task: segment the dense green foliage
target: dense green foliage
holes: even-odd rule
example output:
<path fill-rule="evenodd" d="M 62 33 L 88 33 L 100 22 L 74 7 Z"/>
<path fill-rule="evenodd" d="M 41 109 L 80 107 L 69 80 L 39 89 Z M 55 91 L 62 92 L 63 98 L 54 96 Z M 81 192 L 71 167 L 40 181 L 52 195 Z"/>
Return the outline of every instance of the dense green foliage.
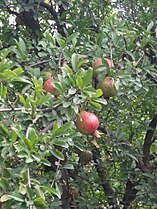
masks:
<path fill-rule="evenodd" d="M 44 1 L 38 0 L 1 0 L 0 5 L 1 10 L 0 19 L 0 181 L 0 209 L 3 202 L 3 209 L 39 209 L 46 208 L 57 209 L 61 208 L 66 209 L 72 208 L 85 209 L 103 208 L 124 209 L 157 209 L 157 155 L 156 148 L 157 133 L 155 129 L 157 125 L 157 47 L 156 22 L 154 15 L 157 10 L 156 1 L 146 1 L 140 0 L 122 1 L 94 0 L 85 1 L 81 0 Z M 84 135 L 78 132 L 75 125 L 75 121 L 81 109 L 93 112 L 99 119 L 100 138 Z M 109 99 L 104 99 L 102 91 L 96 88 L 98 82 L 109 75 L 115 79 L 118 92 L 116 96 Z M 105 61 L 99 70 L 106 69 L 96 80 L 93 76 L 92 62 L 98 58 L 108 58 L 113 60 L 114 67 L 109 69 Z M 54 95 L 43 90 L 43 84 L 45 80 L 44 72 L 51 72 L 54 78 L 53 84 L 58 93 Z M 83 149 L 92 152 L 93 160 L 87 163 L 80 162 L 79 157 Z"/>

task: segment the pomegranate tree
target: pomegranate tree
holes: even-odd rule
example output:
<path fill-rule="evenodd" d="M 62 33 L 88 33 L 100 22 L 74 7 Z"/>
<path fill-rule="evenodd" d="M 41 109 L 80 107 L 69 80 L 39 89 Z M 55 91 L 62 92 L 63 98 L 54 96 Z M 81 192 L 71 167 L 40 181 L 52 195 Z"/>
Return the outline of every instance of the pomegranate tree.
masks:
<path fill-rule="evenodd" d="M 99 121 L 98 119 L 93 113 L 85 111 L 81 111 L 76 120 L 76 126 L 79 132 L 85 135 L 94 135 L 99 125 Z"/>

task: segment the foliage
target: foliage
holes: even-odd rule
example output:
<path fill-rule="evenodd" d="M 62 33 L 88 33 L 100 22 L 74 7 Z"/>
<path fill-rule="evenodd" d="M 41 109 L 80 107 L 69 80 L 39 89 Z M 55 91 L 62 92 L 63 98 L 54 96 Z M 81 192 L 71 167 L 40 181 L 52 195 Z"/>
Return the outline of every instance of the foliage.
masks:
<path fill-rule="evenodd" d="M 92 0 L 84 1 L 80 0 L 50 1 L 29 0 L 9 1 L 2 0 L 0 6 L 2 10 L 1 14 L 0 55 L 0 169 L 0 200 L 3 204 L 3 209 L 25 208 L 67 208 L 103 208 L 126 209 L 157 208 L 157 187 L 156 183 L 157 173 L 156 137 L 157 115 L 156 101 L 157 97 L 157 72 L 156 23 L 153 19 L 153 15 L 156 10 L 156 4 L 154 0 L 150 7 L 147 1 L 138 0 L 136 5 L 134 1 L 122 1 L 121 6 L 117 1 Z M 99 118 L 100 124 L 99 129 L 101 137 L 96 139 L 92 136 L 85 136 L 78 132 L 75 125 L 76 118 L 81 108 L 92 112 Z M 105 100 L 102 91 L 97 88 L 97 83 L 108 75 L 115 79 L 118 93 L 115 97 Z M 97 79 L 93 78 L 92 62 L 99 57 L 112 59 L 115 67 L 108 69 L 105 63 L 100 67 L 106 69 Z M 44 77 L 42 72 L 51 72 L 54 78 L 53 84 L 57 91 L 57 95 L 46 93 L 43 89 Z M 82 165 L 78 159 L 82 150 L 91 150 L 94 159 L 88 164 Z M 70 188 L 76 188 L 78 192 L 72 193 Z M 147 16 L 143 10 L 143 7 L 148 8 Z M 129 13 L 135 11 L 131 8 L 136 8 L 137 12 Z"/>

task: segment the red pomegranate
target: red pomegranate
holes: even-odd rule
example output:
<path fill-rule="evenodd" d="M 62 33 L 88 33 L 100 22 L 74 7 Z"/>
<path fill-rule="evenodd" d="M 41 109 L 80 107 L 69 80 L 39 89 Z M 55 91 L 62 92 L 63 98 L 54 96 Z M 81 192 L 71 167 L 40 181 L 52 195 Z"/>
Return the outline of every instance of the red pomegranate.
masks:
<path fill-rule="evenodd" d="M 43 87 L 43 88 L 46 92 L 53 93 L 54 93 L 55 89 L 52 83 L 52 82 L 54 78 L 52 77 L 51 77 L 45 81 Z"/>
<path fill-rule="evenodd" d="M 103 66 L 103 62 L 101 58 L 96 59 L 92 64 L 93 70 L 93 75 L 96 79 L 98 75 L 102 73 L 106 70 L 106 68 L 102 69 L 100 70 L 102 71 L 96 69 L 101 66 L 102 64 Z M 108 66 L 108 68 L 110 68 L 114 67 L 114 65 L 113 60 L 106 58 L 103 59 L 106 61 L 106 62 Z"/>
<path fill-rule="evenodd" d="M 79 132 L 85 135 L 94 135 L 99 125 L 99 121 L 97 117 L 92 113 L 91 112 L 81 111 L 76 120 L 76 126 Z"/>
<path fill-rule="evenodd" d="M 110 68 L 114 67 L 114 65 L 113 60 L 106 58 L 105 59 L 105 60 L 107 63 L 109 67 Z"/>

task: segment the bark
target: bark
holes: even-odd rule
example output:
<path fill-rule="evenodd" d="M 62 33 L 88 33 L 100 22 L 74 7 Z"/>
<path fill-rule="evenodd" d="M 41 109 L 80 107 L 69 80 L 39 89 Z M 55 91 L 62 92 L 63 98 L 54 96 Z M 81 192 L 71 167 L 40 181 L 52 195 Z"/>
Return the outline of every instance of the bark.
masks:
<path fill-rule="evenodd" d="M 111 186 L 109 181 L 107 180 L 106 171 L 105 167 L 102 164 L 101 155 L 99 149 L 95 147 L 93 147 L 92 151 L 93 155 L 93 159 L 95 164 L 95 167 L 97 171 L 99 177 L 101 181 L 101 184 L 106 195 L 108 202 L 109 205 L 112 206 L 113 209 L 119 209 L 119 207 L 116 199 L 115 194 Z"/>
<path fill-rule="evenodd" d="M 151 145 L 153 142 L 153 138 L 155 129 L 157 125 L 157 113 L 156 113 L 153 118 L 149 125 L 149 129 L 148 129 L 144 140 L 143 151 L 143 157 L 144 155 L 143 160 L 144 164 L 149 170 L 150 166 L 150 151 Z"/>
<path fill-rule="evenodd" d="M 136 183 L 135 182 L 131 182 L 129 179 L 126 184 L 126 187 L 124 196 L 123 201 L 124 201 L 124 205 L 123 209 L 132 209 L 131 203 L 133 202 L 136 197 L 137 191 L 134 187 L 136 186 Z"/>

